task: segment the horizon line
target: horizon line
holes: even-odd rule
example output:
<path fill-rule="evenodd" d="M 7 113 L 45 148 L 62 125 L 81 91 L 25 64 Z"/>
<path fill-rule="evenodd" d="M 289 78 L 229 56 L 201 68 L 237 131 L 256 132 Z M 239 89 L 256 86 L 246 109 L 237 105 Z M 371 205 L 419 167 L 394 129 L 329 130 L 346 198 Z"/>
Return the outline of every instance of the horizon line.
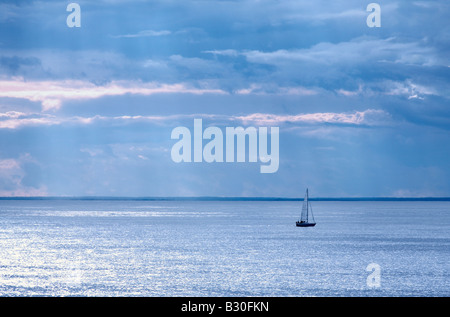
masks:
<path fill-rule="evenodd" d="M 0 196 L 0 200 L 117 200 L 164 201 L 184 201 L 188 200 L 193 201 L 302 201 L 305 199 L 301 197 L 268 197 L 250 196 L 246 197 L 230 196 Z M 309 200 L 314 201 L 450 201 L 450 197 L 436 197 L 430 196 L 432 197 L 314 197 L 309 197 Z"/>

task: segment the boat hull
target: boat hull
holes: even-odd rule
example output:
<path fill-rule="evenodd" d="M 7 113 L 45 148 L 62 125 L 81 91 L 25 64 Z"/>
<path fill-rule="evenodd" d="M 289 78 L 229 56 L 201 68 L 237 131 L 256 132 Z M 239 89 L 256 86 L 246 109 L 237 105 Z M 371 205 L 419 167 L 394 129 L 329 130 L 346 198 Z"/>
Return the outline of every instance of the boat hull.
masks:
<path fill-rule="evenodd" d="M 300 222 L 296 222 L 296 226 L 299 227 L 312 227 L 316 225 L 316 223 L 309 223 L 303 222 L 305 223 Z"/>

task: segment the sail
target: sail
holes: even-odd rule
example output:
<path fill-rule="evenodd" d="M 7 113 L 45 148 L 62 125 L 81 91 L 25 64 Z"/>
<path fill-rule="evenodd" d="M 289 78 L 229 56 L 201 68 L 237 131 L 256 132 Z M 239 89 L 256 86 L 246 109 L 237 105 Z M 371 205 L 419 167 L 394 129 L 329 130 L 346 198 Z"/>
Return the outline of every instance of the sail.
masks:
<path fill-rule="evenodd" d="M 307 188 L 304 200 L 301 214 L 301 218 L 300 221 L 304 222 L 308 222 L 308 210 L 309 206 L 308 197 L 308 190 Z"/>
<path fill-rule="evenodd" d="M 309 220 L 310 218 L 310 223 L 315 223 L 314 216 L 313 216 L 311 204 L 309 202 L 308 215 Z"/>
<path fill-rule="evenodd" d="M 312 212 L 311 203 L 310 205 L 308 194 L 308 189 L 307 189 L 303 203 L 301 215 L 300 220 L 296 222 L 296 226 L 301 227 L 314 227 L 316 223 L 315 222 Z"/>

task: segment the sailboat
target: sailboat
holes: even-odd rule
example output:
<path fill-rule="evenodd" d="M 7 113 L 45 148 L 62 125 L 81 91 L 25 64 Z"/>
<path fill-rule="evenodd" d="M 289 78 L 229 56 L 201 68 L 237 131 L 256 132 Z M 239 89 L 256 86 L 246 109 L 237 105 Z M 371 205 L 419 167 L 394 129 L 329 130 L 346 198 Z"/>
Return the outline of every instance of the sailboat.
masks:
<path fill-rule="evenodd" d="M 303 204 L 300 220 L 296 222 L 296 226 L 299 227 L 312 227 L 316 225 L 312 212 L 311 203 L 310 205 L 308 194 L 308 189 L 306 189 L 306 193 Z"/>

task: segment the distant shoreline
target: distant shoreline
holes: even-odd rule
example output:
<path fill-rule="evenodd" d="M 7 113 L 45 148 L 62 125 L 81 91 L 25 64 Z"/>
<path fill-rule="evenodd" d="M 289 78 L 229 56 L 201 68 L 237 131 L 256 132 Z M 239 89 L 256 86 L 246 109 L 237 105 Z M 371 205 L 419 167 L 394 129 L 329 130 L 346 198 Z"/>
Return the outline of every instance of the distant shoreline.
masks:
<path fill-rule="evenodd" d="M 63 200 L 100 201 L 118 201 L 122 200 L 129 201 L 303 201 L 303 198 L 264 197 L 211 197 L 207 196 L 203 197 L 124 197 L 102 196 L 92 196 L 80 197 L 76 196 L 72 197 L 66 196 L 43 196 L 41 197 L 0 197 L 0 200 Z M 450 197 L 318 197 L 316 198 L 308 198 L 312 201 L 450 201 Z"/>

